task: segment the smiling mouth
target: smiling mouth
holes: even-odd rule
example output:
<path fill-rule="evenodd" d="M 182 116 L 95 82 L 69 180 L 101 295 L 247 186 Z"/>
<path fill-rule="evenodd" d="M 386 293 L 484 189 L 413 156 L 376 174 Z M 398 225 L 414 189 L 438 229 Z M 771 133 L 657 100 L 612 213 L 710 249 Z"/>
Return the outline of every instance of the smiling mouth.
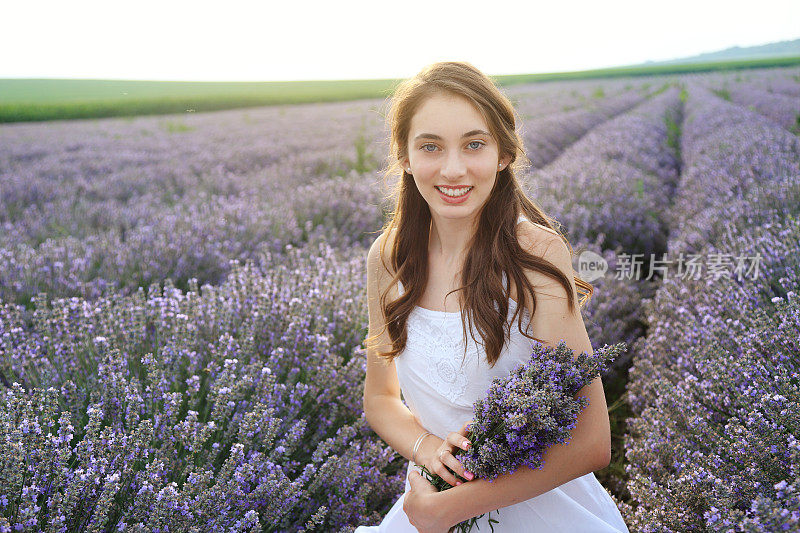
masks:
<path fill-rule="evenodd" d="M 474 188 L 474 186 L 464 186 L 451 188 L 449 187 L 434 186 L 437 190 L 446 195 L 452 197 L 459 197 L 464 195 Z"/>

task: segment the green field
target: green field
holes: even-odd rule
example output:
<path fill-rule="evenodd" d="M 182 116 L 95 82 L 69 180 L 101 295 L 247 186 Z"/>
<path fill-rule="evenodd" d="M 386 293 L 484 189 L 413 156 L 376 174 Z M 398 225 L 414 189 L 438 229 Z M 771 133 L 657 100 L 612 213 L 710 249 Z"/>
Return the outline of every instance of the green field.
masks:
<path fill-rule="evenodd" d="M 198 112 L 268 105 L 336 101 L 370 98 L 386 98 L 401 79 L 276 82 L 189 82 L 59 79 L 0 79 L 0 122 L 14 122 Z M 673 65 L 621 67 L 583 71 L 495 76 L 495 80 L 501 85 L 550 81 L 677 74 L 753 68 L 786 67 L 800 64 L 800 56 L 769 59 L 727 61 Z"/>

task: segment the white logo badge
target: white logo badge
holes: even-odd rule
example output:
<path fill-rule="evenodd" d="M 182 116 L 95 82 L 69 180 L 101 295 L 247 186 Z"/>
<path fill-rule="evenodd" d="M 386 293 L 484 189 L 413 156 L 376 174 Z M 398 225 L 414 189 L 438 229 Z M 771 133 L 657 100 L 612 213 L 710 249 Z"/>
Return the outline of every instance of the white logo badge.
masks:
<path fill-rule="evenodd" d="M 604 276 L 608 268 L 608 263 L 603 257 L 594 252 L 586 250 L 581 253 L 578 258 L 578 266 L 577 270 L 581 279 L 587 282 L 591 282 Z"/>

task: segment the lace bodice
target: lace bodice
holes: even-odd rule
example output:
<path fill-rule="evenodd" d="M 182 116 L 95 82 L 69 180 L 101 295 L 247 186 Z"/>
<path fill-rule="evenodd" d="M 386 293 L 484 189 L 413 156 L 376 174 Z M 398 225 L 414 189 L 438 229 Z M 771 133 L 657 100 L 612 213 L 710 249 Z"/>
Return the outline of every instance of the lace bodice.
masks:
<path fill-rule="evenodd" d="M 425 379 L 429 385 L 455 405 L 470 406 L 477 397 L 467 393 L 469 382 L 479 383 L 487 388 L 491 381 L 486 379 L 489 375 L 496 378 L 498 374 L 505 376 L 511 370 L 502 360 L 514 359 L 517 364 L 526 360 L 530 355 L 530 340 L 519 332 L 516 319 L 511 325 L 510 344 L 513 352 L 509 354 L 509 343 L 493 369 L 489 368 L 482 339 L 473 326 L 474 340 L 466 323 L 466 352 L 460 312 L 435 311 L 417 306 L 410 315 L 407 323 L 408 333 L 406 348 L 402 354 L 419 376 Z M 508 322 L 512 318 L 517 304 L 512 298 L 509 302 Z M 527 309 L 523 309 L 523 328 L 527 325 L 529 314 Z M 398 281 L 398 291 L 403 292 L 402 284 Z"/>

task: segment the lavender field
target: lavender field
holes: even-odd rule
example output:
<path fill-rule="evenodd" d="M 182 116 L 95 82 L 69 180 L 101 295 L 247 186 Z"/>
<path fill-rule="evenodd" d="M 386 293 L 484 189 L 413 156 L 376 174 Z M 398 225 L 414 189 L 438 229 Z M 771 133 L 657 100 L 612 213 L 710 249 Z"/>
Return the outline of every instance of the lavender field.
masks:
<path fill-rule="evenodd" d="M 362 411 L 367 323 L 365 259 L 393 203 L 381 174 L 388 147 L 383 121 L 387 103 L 379 100 L 280 106 L 181 115 L 0 125 L 0 470 L 0 531 L 293 531 L 351 531 L 359 524 L 378 523 L 403 491 L 407 463 L 369 428 Z M 596 476 L 614 497 L 631 531 L 785 531 L 800 527 L 800 71 L 797 67 L 687 75 L 544 83 L 504 87 L 518 110 L 531 168 L 522 178 L 533 199 L 562 225 L 578 257 L 592 251 L 609 265 L 583 315 L 594 347 L 625 341 L 631 348 L 603 378 L 612 426 L 613 462 Z"/>

